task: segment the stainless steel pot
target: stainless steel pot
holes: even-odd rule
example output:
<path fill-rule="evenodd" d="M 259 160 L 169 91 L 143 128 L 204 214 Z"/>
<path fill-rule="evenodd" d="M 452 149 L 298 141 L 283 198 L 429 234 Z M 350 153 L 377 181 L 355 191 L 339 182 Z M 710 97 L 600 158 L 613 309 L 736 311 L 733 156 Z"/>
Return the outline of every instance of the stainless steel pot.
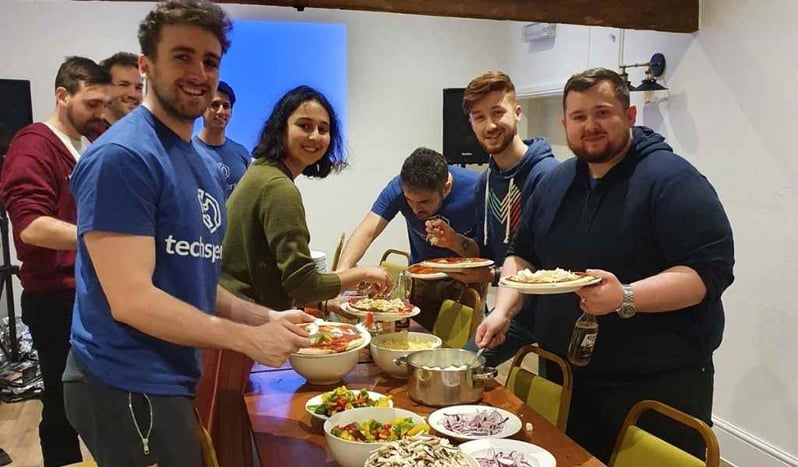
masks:
<path fill-rule="evenodd" d="M 497 370 L 491 367 L 484 367 L 485 359 L 480 356 L 477 360 L 475 353 L 467 350 L 459 349 L 432 349 L 414 352 L 406 356 L 400 357 L 393 361 L 398 365 L 408 366 L 408 393 L 411 399 L 424 405 L 440 407 L 477 402 L 481 399 L 484 391 L 484 381 L 495 378 Z M 464 366 L 468 368 L 457 370 L 446 370 L 442 368 Z"/>

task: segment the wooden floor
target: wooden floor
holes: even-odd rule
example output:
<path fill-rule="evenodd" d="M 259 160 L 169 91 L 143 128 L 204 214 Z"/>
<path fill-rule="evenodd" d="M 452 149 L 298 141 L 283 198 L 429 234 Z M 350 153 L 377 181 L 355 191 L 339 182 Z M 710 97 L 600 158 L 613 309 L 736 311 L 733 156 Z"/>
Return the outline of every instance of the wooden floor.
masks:
<path fill-rule="evenodd" d="M 9 455 L 13 461 L 10 465 L 14 467 L 42 467 L 42 460 L 39 442 L 38 427 L 41 411 L 41 403 L 37 400 L 29 400 L 22 402 L 8 404 L 0 403 L 0 445 Z M 84 459 L 89 460 L 91 456 L 81 442 Z"/>

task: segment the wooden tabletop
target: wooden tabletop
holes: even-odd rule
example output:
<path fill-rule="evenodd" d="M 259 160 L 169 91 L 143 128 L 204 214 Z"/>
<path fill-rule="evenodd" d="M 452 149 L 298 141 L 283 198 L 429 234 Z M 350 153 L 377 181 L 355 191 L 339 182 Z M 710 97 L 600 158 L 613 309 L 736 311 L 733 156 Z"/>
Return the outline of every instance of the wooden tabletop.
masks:
<path fill-rule="evenodd" d="M 328 467 L 337 466 L 327 449 L 321 420 L 312 417 L 303 409 L 307 401 L 322 392 L 330 390 L 336 386 L 313 386 L 291 369 L 254 372 L 250 377 L 250 384 L 245 395 L 246 404 L 261 465 L 265 467 L 278 466 Z M 505 409 L 518 415 L 524 427 L 513 438 L 539 445 L 553 454 L 559 467 L 581 466 L 590 467 L 600 467 L 604 465 L 526 405 L 521 400 L 494 381 L 486 382 L 482 404 Z M 392 396 L 395 406 L 410 410 L 425 417 L 437 408 L 420 405 L 410 399 L 406 391 L 405 380 L 391 378 L 380 372 L 379 368 L 369 363 L 361 363 L 343 379 L 349 389 L 364 388 Z M 533 425 L 530 432 L 525 429 L 527 421 Z"/>

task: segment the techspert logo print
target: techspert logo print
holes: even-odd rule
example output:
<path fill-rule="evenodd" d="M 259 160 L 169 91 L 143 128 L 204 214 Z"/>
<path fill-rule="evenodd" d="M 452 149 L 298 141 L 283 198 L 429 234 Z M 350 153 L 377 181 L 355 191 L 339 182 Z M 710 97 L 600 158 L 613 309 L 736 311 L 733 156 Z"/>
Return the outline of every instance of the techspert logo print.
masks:
<path fill-rule="evenodd" d="M 165 248 L 167 255 L 188 256 L 196 258 L 210 259 L 213 264 L 221 260 L 222 254 L 222 245 L 210 242 L 208 243 L 204 242 L 201 235 L 197 241 L 175 239 L 171 233 L 165 240 Z M 198 200 L 201 208 L 202 216 L 201 221 L 211 234 L 217 231 L 222 225 L 222 218 L 220 204 L 213 196 L 201 189 L 198 189 Z"/>

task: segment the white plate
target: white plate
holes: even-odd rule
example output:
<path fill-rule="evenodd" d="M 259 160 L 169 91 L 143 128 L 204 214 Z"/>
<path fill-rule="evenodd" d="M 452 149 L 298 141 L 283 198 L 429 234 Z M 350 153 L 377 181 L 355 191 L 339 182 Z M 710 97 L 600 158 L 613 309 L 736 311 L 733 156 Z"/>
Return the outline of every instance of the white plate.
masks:
<path fill-rule="evenodd" d="M 521 429 L 522 423 L 520 419 L 515 415 L 503 409 L 481 405 L 459 405 L 444 408 L 437 410 L 429 415 L 428 422 L 433 429 L 439 433 L 452 438 L 462 440 L 476 440 L 486 438 L 505 438 L 513 435 Z M 502 417 L 507 419 L 502 428 L 498 433 L 491 435 L 467 435 L 448 430 L 444 426 L 445 415 L 454 414 L 470 414 L 485 410 L 492 411 L 498 411 Z"/>
<path fill-rule="evenodd" d="M 345 302 L 340 306 L 344 311 L 354 316 L 366 318 L 370 312 L 373 315 L 373 320 L 383 322 L 397 321 L 406 318 L 414 317 L 420 313 L 420 309 L 418 307 L 414 307 L 412 311 L 408 313 L 386 312 L 371 312 L 359 310 L 351 306 L 349 302 Z"/>
<path fill-rule="evenodd" d="M 552 454 L 539 446 L 525 442 L 516 440 L 491 438 L 472 441 L 464 443 L 459 446 L 463 452 L 476 459 L 490 456 L 494 451 L 514 451 L 522 453 L 525 461 L 533 467 L 556 467 L 556 460 Z"/>
<path fill-rule="evenodd" d="M 305 410 L 313 417 L 324 420 L 328 419 L 330 417 L 314 413 L 309 407 L 313 405 L 318 405 L 322 403 L 322 397 L 326 392 L 313 397 L 305 403 Z M 385 395 L 380 393 L 371 391 L 367 391 L 370 399 L 374 400 L 378 400 L 380 398 L 385 397 Z M 393 400 L 389 400 L 389 407 L 393 408 Z M 351 390 L 356 393 L 361 389 L 355 389 L 357 390 Z"/>
<path fill-rule="evenodd" d="M 433 260 L 427 260 L 420 263 L 423 266 L 438 270 L 444 272 L 458 272 L 470 269 L 492 266 L 494 264 L 494 260 L 481 258 L 479 261 L 464 263 L 438 263 Z"/>
<path fill-rule="evenodd" d="M 427 280 L 434 280 L 443 279 L 449 277 L 446 273 L 442 272 L 436 272 L 420 273 L 412 272 L 411 269 L 415 266 L 421 266 L 421 264 L 419 263 L 410 266 L 404 271 L 407 276 L 414 279 Z"/>
<path fill-rule="evenodd" d="M 593 285 L 601 282 L 601 278 L 588 276 L 573 281 L 552 283 L 525 283 L 508 280 L 505 276 L 499 280 L 499 286 L 512 288 L 522 293 L 527 294 L 543 295 L 554 294 L 561 294 L 574 292 L 586 286 Z"/>

